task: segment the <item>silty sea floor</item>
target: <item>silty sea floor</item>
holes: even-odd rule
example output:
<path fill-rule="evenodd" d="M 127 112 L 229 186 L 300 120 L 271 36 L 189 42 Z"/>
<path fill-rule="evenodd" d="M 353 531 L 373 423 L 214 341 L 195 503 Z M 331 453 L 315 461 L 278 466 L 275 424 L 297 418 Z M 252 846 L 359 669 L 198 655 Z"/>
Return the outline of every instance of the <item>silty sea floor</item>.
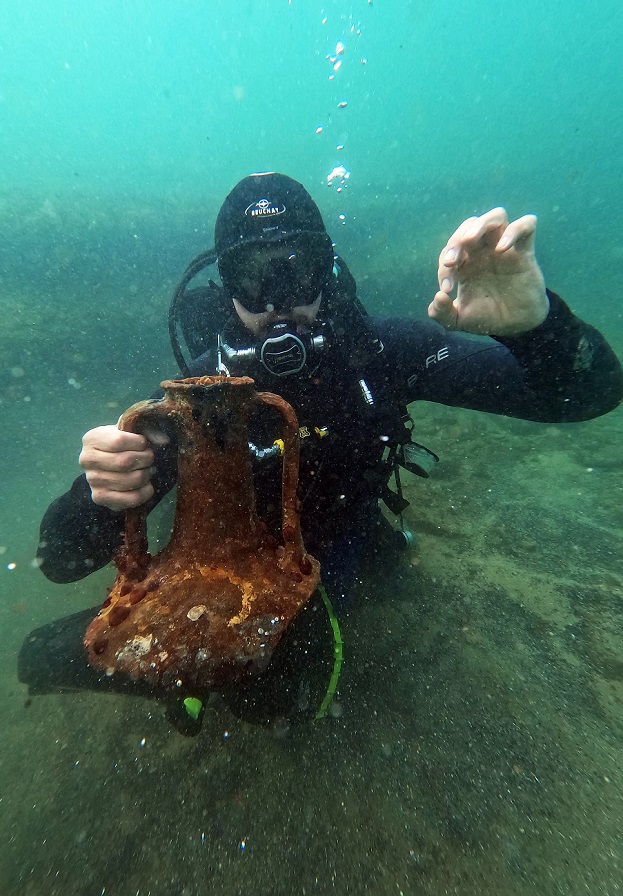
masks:
<path fill-rule="evenodd" d="M 343 628 L 346 662 L 332 716 L 301 728 L 259 728 L 236 720 L 218 699 L 209 707 L 201 735 L 187 740 L 171 728 L 158 704 L 139 698 L 83 692 L 29 697 L 16 675 L 16 652 L 32 628 L 102 600 L 111 572 L 106 570 L 75 586 L 53 586 L 30 563 L 33 533 L 24 536 L 22 551 L 4 550 L 2 580 L 2 788 L 0 888 L 8 896 L 85 896 L 91 894 L 313 893 L 428 894 L 616 894 L 622 878 L 623 758 L 623 604 L 620 413 L 587 424 L 549 427 L 438 407 L 418 407 L 417 437 L 443 458 L 428 481 L 409 479 L 406 522 L 416 534 L 416 546 L 399 559 L 370 562 Z M 37 475 L 11 481 L 4 497 L 19 534 L 38 518 Z M 48 459 L 38 474 L 47 480 Z"/>

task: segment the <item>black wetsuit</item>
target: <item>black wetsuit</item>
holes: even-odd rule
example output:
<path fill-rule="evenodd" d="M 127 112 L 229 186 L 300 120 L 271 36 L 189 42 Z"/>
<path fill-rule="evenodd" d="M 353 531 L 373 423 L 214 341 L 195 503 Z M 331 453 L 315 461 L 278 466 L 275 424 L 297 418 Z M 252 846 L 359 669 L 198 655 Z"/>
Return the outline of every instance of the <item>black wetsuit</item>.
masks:
<path fill-rule="evenodd" d="M 520 337 L 480 340 L 449 332 L 434 323 L 401 319 L 371 320 L 372 327 L 381 339 L 385 350 L 361 362 L 334 349 L 313 376 L 272 377 L 257 371 L 257 388 L 280 392 L 293 406 L 299 419 L 301 439 L 300 493 L 303 534 L 307 548 L 330 564 L 330 552 L 343 558 L 369 523 L 384 481 L 380 461 L 388 439 L 394 438 L 407 404 L 417 401 L 429 401 L 542 422 L 559 423 L 590 419 L 614 409 L 623 397 L 623 372 L 616 357 L 600 333 L 574 316 L 559 297 L 549 292 L 551 308 L 545 323 Z M 108 563 L 121 541 L 124 515 L 93 504 L 84 474 L 76 479 L 69 491 L 51 504 L 42 520 L 39 556 L 43 573 L 57 583 L 77 580 Z M 278 459 L 257 463 L 256 479 L 259 513 L 273 526 L 280 490 L 280 465 Z M 175 443 L 155 450 L 157 470 L 152 480 L 155 490 L 150 509 L 174 486 L 176 476 Z M 264 416 L 252 425 L 251 440 L 262 449 L 279 436 L 279 420 Z M 192 376 L 215 374 L 215 358 L 210 352 L 192 363 Z M 366 401 L 361 379 L 369 391 Z"/>

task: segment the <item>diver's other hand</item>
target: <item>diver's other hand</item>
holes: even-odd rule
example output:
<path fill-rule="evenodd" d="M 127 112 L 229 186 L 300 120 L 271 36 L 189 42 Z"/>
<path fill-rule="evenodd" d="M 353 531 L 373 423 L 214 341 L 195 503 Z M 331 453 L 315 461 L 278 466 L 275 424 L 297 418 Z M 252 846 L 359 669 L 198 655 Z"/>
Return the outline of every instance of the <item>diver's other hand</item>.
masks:
<path fill-rule="evenodd" d="M 447 242 L 439 257 L 438 275 L 439 289 L 428 309 L 429 316 L 449 329 L 481 334 L 517 335 L 540 325 L 548 315 L 549 307 L 543 276 L 534 254 L 535 235 L 537 220 L 534 215 L 526 215 L 509 224 L 504 208 L 496 208 L 479 217 L 472 217 L 463 222 Z"/>
<path fill-rule="evenodd" d="M 91 429 L 83 437 L 79 462 L 85 473 L 94 503 L 118 511 L 140 506 L 153 496 L 154 490 L 151 482 L 154 460 L 152 445 L 164 445 L 170 440 L 164 433 L 157 431 L 149 432 L 148 437 L 135 433 L 123 431 L 111 424 Z"/>

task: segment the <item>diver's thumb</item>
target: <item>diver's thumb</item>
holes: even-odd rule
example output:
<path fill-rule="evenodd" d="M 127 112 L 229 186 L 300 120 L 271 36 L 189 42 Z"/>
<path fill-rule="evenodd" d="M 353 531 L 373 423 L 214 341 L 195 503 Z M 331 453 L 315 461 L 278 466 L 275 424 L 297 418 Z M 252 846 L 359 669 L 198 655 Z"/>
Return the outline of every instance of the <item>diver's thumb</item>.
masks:
<path fill-rule="evenodd" d="M 163 430 L 154 425 L 150 425 L 142 429 L 142 433 L 153 446 L 160 447 L 169 444 L 170 438 Z"/>

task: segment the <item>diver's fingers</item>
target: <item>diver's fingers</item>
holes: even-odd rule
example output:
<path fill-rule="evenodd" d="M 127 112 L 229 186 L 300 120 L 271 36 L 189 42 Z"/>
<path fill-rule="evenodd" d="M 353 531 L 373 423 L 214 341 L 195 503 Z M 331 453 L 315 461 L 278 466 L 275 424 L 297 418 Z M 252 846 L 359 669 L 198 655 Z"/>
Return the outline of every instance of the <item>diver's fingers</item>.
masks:
<path fill-rule="evenodd" d="M 461 254 L 467 249 L 468 250 L 494 230 L 508 225 L 508 220 L 505 208 L 497 207 L 478 217 L 474 216 L 464 220 L 447 242 L 439 257 L 439 265 L 454 266 L 460 261 Z"/>
<path fill-rule="evenodd" d="M 102 471 L 126 474 L 133 471 L 147 469 L 153 466 L 154 460 L 153 450 L 149 447 L 141 451 L 133 450 L 110 451 L 86 444 L 79 455 L 79 464 L 86 471 Z"/>
<path fill-rule="evenodd" d="M 444 248 L 441 252 L 439 258 L 439 264 L 454 264 L 456 260 L 457 249 L 461 246 L 465 233 L 469 231 L 478 221 L 478 217 L 472 216 L 462 222 L 449 238 Z"/>
<path fill-rule="evenodd" d="M 92 498 L 93 502 L 99 506 L 104 506 L 113 511 L 122 511 L 141 506 L 153 496 L 154 492 L 153 486 L 149 483 L 138 489 L 127 491 L 118 491 L 110 489 L 96 487 L 91 489 Z"/>
<path fill-rule="evenodd" d="M 495 231 L 503 227 L 506 228 L 508 224 L 508 218 L 505 209 L 501 207 L 497 207 L 474 219 L 470 219 L 469 226 L 462 231 L 459 242 L 462 248 L 469 250 L 482 241 L 488 242 L 487 237 Z"/>
<path fill-rule="evenodd" d="M 154 472 L 153 466 L 148 468 L 132 470 L 127 472 L 123 471 L 116 472 L 107 470 L 91 469 L 86 472 L 86 477 L 91 489 L 100 489 L 124 492 L 134 491 L 142 488 L 149 483 Z"/>
<path fill-rule="evenodd" d="M 148 441 L 146 437 L 140 434 L 121 430 L 115 425 L 103 425 L 90 430 L 84 435 L 82 441 L 85 448 L 93 447 L 98 450 L 108 452 L 139 451 L 148 448 Z"/>
<path fill-rule="evenodd" d="M 438 276 L 438 282 L 441 291 L 448 293 L 454 288 L 455 280 L 459 268 L 471 255 L 481 247 L 493 248 L 497 243 L 503 228 L 507 228 L 508 220 L 505 208 L 497 207 L 478 217 L 474 216 L 467 219 L 461 224 L 450 238 L 439 257 Z"/>
<path fill-rule="evenodd" d="M 170 438 L 165 432 L 154 425 L 148 425 L 143 430 L 143 434 L 150 443 L 155 446 L 161 446 L 166 445 L 170 442 Z"/>
<path fill-rule="evenodd" d="M 506 251 L 514 246 L 518 251 L 533 252 L 534 248 L 537 223 L 537 217 L 531 213 L 523 216 L 509 224 L 502 235 L 496 246 L 496 251 L 501 253 Z"/>
<path fill-rule="evenodd" d="M 450 237 L 439 255 L 439 266 L 448 265 L 452 266 L 456 264 L 457 259 L 464 235 L 470 228 L 474 226 L 478 219 L 474 216 L 463 221 Z"/>
<path fill-rule="evenodd" d="M 98 427 L 87 432 L 83 437 L 79 463 L 85 470 L 94 469 L 117 471 L 129 471 L 151 467 L 154 462 L 154 453 L 151 447 L 167 444 L 170 438 L 161 431 L 154 428 L 147 431 L 144 435 L 120 430 L 114 425 Z"/>
<path fill-rule="evenodd" d="M 460 265 L 467 257 L 464 246 L 467 233 L 477 226 L 479 219 L 475 216 L 464 220 L 454 232 L 439 255 L 438 264 L 438 283 L 441 291 L 448 293 L 453 289 L 457 270 Z"/>

